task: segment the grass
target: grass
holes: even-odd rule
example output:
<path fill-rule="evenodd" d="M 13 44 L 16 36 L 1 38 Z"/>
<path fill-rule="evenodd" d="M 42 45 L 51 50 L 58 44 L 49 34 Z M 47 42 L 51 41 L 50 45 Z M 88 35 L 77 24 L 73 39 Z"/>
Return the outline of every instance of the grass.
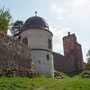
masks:
<path fill-rule="evenodd" d="M 13 76 L 8 77 L 4 76 L 0 77 L 0 90 L 90 90 L 90 78 L 82 78 L 82 77 L 81 75 L 85 72 L 90 73 L 90 70 L 89 72 L 88 70 L 83 72 L 77 73 L 65 73 L 67 74 L 61 73 L 61 75 L 62 75 L 64 79 L 48 78 L 43 77 L 35 78 L 29 78 L 25 77 Z"/>

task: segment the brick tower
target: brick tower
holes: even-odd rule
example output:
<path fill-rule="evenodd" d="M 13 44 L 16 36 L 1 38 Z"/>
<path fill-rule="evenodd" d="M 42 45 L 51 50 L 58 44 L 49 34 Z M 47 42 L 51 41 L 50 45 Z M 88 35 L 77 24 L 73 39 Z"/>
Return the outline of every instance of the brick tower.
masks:
<path fill-rule="evenodd" d="M 75 71 L 79 71 L 83 70 L 83 59 L 81 45 L 77 42 L 77 38 L 76 38 L 75 34 L 70 34 L 70 32 L 68 32 L 68 36 L 66 36 L 63 38 L 63 42 L 64 54 L 66 58 L 69 58 L 69 60 L 72 60 L 70 61 L 74 63 Z"/>

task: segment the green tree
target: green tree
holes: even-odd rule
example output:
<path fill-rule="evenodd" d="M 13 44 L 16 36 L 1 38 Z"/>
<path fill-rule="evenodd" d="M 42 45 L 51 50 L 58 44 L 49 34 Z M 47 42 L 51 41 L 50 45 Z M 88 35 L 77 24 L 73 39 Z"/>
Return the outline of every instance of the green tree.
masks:
<path fill-rule="evenodd" d="M 85 56 L 87 56 L 87 60 L 90 61 L 90 50 L 89 48 L 87 55 Z"/>
<path fill-rule="evenodd" d="M 11 18 L 11 14 L 10 14 L 9 10 L 6 10 L 3 8 L 4 9 L 0 9 L 0 31 L 6 33 L 9 27 Z"/>
<path fill-rule="evenodd" d="M 23 21 L 18 20 L 16 21 L 13 23 L 12 23 L 11 27 L 10 31 L 11 30 L 12 37 L 16 38 L 17 40 L 21 31 L 21 29 L 23 25 Z"/>
<path fill-rule="evenodd" d="M 87 55 L 86 54 L 87 58 L 88 62 L 87 61 L 86 68 L 86 69 L 90 69 L 90 50 L 89 48 Z"/>

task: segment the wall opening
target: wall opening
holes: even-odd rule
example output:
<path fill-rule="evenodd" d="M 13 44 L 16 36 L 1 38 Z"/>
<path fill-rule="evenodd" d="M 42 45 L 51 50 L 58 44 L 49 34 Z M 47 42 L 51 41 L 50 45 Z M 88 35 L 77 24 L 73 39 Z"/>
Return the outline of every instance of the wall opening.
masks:
<path fill-rule="evenodd" d="M 49 54 L 47 54 L 47 60 L 49 60 Z"/>
<path fill-rule="evenodd" d="M 23 41 L 22 42 L 27 45 L 28 45 L 28 39 L 27 38 L 23 38 Z"/>
<path fill-rule="evenodd" d="M 51 49 L 52 49 L 52 43 L 50 39 L 48 39 L 48 48 Z"/>
<path fill-rule="evenodd" d="M 40 59 L 39 62 L 40 63 L 41 63 Z"/>

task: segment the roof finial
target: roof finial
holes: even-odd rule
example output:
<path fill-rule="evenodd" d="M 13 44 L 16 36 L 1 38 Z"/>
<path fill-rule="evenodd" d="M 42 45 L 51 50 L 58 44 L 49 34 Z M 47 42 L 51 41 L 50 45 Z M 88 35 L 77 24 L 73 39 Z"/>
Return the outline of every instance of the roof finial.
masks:
<path fill-rule="evenodd" d="M 35 11 L 35 16 L 37 16 L 37 11 Z"/>
<path fill-rule="evenodd" d="M 70 33 L 68 30 L 68 35 L 69 37 Z"/>

